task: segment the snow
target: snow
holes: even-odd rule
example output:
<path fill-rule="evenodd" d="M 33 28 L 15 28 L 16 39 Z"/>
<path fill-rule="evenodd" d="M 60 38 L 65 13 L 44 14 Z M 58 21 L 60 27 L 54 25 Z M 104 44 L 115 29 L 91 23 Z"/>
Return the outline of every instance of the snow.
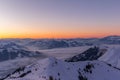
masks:
<path fill-rule="evenodd" d="M 23 71 L 17 72 L 13 74 L 9 77 L 6 79 L 4 80 L 82 80 L 78 78 L 80 77 L 78 76 L 81 76 L 85 78 L 85 77 L 89 80 L 119 80 L 120 78 L 120 72 L 119 70 L 109 66 L 103 62 L 97 61 L 88 61 L 78 62 L 74 62 L 70 63 L 66 62 L 53 58 L 46 58 L 48 59 L 40 60 L 26 67 Z M 26 72 L 28 71 L 32 71 L 23 77 L 18 77 L 22 74 Z M 85 71 L 87 65 L 88 65 L 92 66 L 88 69 L 88 73 L 87 71 Z M 54 79 L 50 79 L 51 76 Z M 89 72 L 89 69 L 91 71 L 93 72 Z"/>
<path fill-rule="evenodd" d="M 48 42 L 52 40 L 46 39 L 37 39 L 39 40 L 31 39 L 10 39 L 0 40 L 0 52 L 2 52 L 5 48 L 10 51 L 15 51 L 15 49 L 20 50 L 27 50 L 32 52 L 33 51 L 38 51 L 50 58 L 44 59 L 42 57 L 42 60 L 37 58 L 38 59 L 33 58 L 17 58 L 20 57 L 21 55 L 22 54 L 18 54 L 18 57 L 15 58 L 17 59 L 1 62 L 0 63 L 0 78 L 2 78 L 11 73 L 17 69 L 25 66 L 25 69 L 19 72 L 16 72 L 10 75 L 6 80 L 51 80 L 48 78 L 53 77 L 54 80 L 82 80 L 77 78 L 81 76 L 84 78 L 86 78 L 89 80 L 120 80 L 120 70 L 118 68 L 120 68 L 120 41 L 120 37 L 112 36 L 109 37 L 102 39 L 104 40 L 96 39 L 63 39 L 57 40 L 57 39 L 54 41 L 64 41 L 70 46 L 65 48 L 59 47 L 60 48 L 53 46 L 56 48 L 48 49 L 46 49 L 46 45 L 48 44 L 46 44 L 42 46 L 39 44 L 38 43 L 44 41 L 50 43 Z M 100 49 L 107 49 L 104 55 L 101 56 L 98 60 L 94 61 L 89 61 L 70 62 L 66 62 L 62 61 L 65 60 L 67 58 L 72 57 L 81 53 L 85 51 L 95 45 L 96 45 L 100 47 Z M 91 67 L 90 71 L 92 71 L 92 73 L 88 71 L 87 73 L 85 70 L 85 69 L 88 64 L 92 65 L 95 67 Z M 18 77 L 21 75 L 25 73 L 28 73 L 23 77 Z M 31 42 L 35 42 L 35 45 L 34 43 L 30 46 L 29 47 L 29 43 L 33 43 Z M 111 66 L 107 64 L 111 64 L 113 66 Z M 47 48 L 49 48 L 49 46 L 47 46 Z M 116 68 L 113 67 L 118 67 Z M 78 44 L 79 42 L 79 46 Z"/>
<path fill-rule="evenodd" d="M 36 62 L 36 59 L 30 58 L 24 58 L 20 59 L 11 60 L 0 62 L 0 78 L 1 78 L 7 75 L 16 69 L 20 67 L 22 67 L 30 64 L 34 62 L 35 60 Z"/>
<path fill-rule="evenodd" d="M 116 45 L 118 46 L 113 45 L 115 46 L 110 46 L 108 50 L 103 56 L 98 59 L 101 61 L 103 61 L 112 65 L 116 67 L 120 68 L 120 46 Z"/>

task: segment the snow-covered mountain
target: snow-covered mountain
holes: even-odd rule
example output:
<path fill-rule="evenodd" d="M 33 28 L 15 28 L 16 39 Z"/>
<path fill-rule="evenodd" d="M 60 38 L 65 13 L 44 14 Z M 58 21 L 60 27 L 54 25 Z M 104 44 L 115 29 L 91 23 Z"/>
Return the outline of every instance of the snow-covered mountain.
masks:
<path fill-rule="evenodd" d="M 41 53 L 37 51 L 30 51 L 23 46 L 17 44 L 17 43 L 9 41 L 5 42 L 7 41 L 3 41 L 1 42 L 0 43 L 0 62 L 3 61 L 10 60 L 18 58 L 31 57 L 42 57 L 46 56 Z"/>
<path fill-rule="evenodd" d="M 107 46 L 100 48 L 102 47 L 92 47 L 81 53 L 72 57 L 66 59 L 65 61 L 70 62 L 86 61 L 90 61 L 97 60 L 102 61 L 111 65 L 115 67 L 120 68 L 120 45 L 105 45 Z"/>
<path fill-rule="evenodd" d="M 1 39 L 0 42 L 0 46 L 3 46 L 9 44 L 9 45 L 8 47 L 15 45 L 15 47 L 19 48 L 20 47 L 24 48 L 29 49 L 33 48 L 38 50 L 39 49 L 46 49 L 61 48 L 72 47 L 87 46 L 99 45 L 104 44 L 120 44 L 120 36 L 106 36 L 108 37 L 100 38 L 82 38 L 66 39 Z"/>
<path fill-rule="evenodd" d="M 120 46 L 119 45 L 113 46 L 107 49 L 109 50 L 102 56 L 97 60 L 103 61 L 112 65 L 116 67 L 120 68 Z"/>
<path fill-rule="evenodd" d="M 11 72 L 12 71 L 13 71 L 18 68 L 32 63 L 33 62 L 34 62 L 39 59 L 39 60 L 45 58 L 44 56 L 40 55 L 42 56 L 40 56 L 36 58 L 37 57 L 31 57 L 27 58 L 23 57 L 25 58 L 19 58 L 11 60 L 4 61 L 0 62 L 0 78 L 2 78 L 6 75 L 10 74 Z M 84 46 L 82 47 L 78 47 L 64 48 L 51 49 L 45 50 L 41 50 L 39 51 L 43 53 L 41 54 L 48 55 L 46 57 L 51 57 L 49 56 L 56 57 L 58 59 L 62 59 L 63 60 L 67 58 L 71 57 L 80 53 L 81 51 L 81 53 L 85 51 L 89 48 L 91 47 L 88 46 Z"/>
<path fill-rule="evenodd" d="M 109 36 L 99 39 L 99 43 L 104 44 L 120 44 L 120 36 Z"/>
<path fill-rule="evenodd" d="M 85 51 L 79 54 L 65 60 L 65 61 L 69 62 L 73 62 L 84 61 L 89 61 L 96 60 L 106 53 L 107 49 L 106 48 L 102 48 L 100 49 L 101 48 L 94 46 L 96 47 L 92 47 Z"/>
<path fill-rule="evenodd" d="M 0 63 L 2 61 L 11 60 L 19 58 L 32 57 L 45 57 L 45 55 L 41 53 L 36 51 L 36 52 L 24 50 L 25 49 L 21 50 L 19 50 L 8 48 L 10 49 L 0 49 Z"/>
<path fill-rule="evenodd" d="M 114 68 L 111 66 L 103 62 L 99 61 L 91 61 L 75 62 L 66 62 L 59 60 L 58 60 L 54 58 L 46 58 L 48 59 L 40 60 L 32 64 L 25 67 L 21 67 L 15 70 L 15 71 L 8 75 L 3 79 L 1 80 L 119 80 L 120 78 L 120 70 L 116 68 Z"/>
<path fill-rule="evenodd" d="M 9 60 L 1 62 L 0 61 L 0 80 L 1 80 L 1 78 L 5 78 L 4 77 L 12 72 L 18 68 L 21 67 L 29 65 L 38 60 L 36 59 L 38 58 L 18 58 L 20 59 Z"/>
<path fill-rule="evenodd" d="M 102 38 L 99 39 L 95 38 L 85 39 L 1 39 L 0 42 L 0 61 L 4 61 L 0 63 L 0 73 L 0 80 L 5 80 L 3 79 L 10 80 L 119 80 L 120 72 L 119 74 L 120 64 L 120 37 L 118 36 L 110 36 Z M 50 56 L 58 58 L 49 58 L 44 60 L 40 60 Z M 91 66 L 90 71 L 89 69 L 85 70 L 86 66 L 88 67 Z M 59 59 L 65 60 L 67 62 L 62 61 L 56 59 Z M 112 75 L 113 75 L 113 78 L 107 76 Z"/>

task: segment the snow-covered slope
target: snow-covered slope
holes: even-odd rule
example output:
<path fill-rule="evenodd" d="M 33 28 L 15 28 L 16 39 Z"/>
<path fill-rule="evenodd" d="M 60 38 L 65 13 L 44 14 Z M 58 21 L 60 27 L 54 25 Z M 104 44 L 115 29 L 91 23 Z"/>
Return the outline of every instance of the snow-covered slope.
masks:
<path fill-rule="evenodd" d="M 107 49 L 106 48 L 102 48 L 98 47 L 94 46 L 96 47 L 92 47 L 83 52 L 79 54 L 69 58 L 64 61 L 70 62 L 74 62 L 83 61 L 88 61 L 91 60 L 89 61 L 96 60 L 100 57 L 106 53 Z"/>
<path fill-rule="evenodd" d="M 120 46 L 111 46 L 113 47 L 109 47 L 108 51 L 101 57 L 98 59 L 101 61 L 103 61 L 112 65 L 116 67 L 120 68 Z"/>
<path fill-rule="evenodd" d="M 34 63 L 26 67 L 19 68 L 11 74 L 9 75 L 4 79 L 2 80 L 120 80 L 120 70 L 114 68 L 110 66 L 103 62 L 97 61 L 88 61 L 78 62 L 74 62 L 70 63 L 55 59 L 56 58 L 46 58 L 48 59 L 41 60 Z"/>
<path fill-rule="evenodd" d="M 6 61 L 0 62 L 0 79 L 1 80 L 1 78 L 5 77 L 7 75 L 15 70 L 20 67 L 26 66 L 30 64 L 31 64 L 37 60 L 38 59 L 32 58 L 23 58 L 21 59 L 10 60 Z"/>
<path fill-rule="evenodd" d="M 69 58 L 64 61 L 71 62 L 86 61 L 93 60 L 97 60 L 105 62 L 109 64 L 110 64 L 115 67 L 120 68 L 120 45 L 102 45 L 98 47 L 92 47 L 85 51 L 79 54 Z"/>
<path fill-rule="evenodd" d="M 11 61 L 0 62 L 0 78 L 2 78 L 6 75 L 6 80 L 10 79 L 11 80 L 120 80 L 120 73 L 118 69 L 116 68 L 120 68 L 120 37 L 118 36 L 110 36 L 100 39 L 93 38 L 89 39 L 8 39 L 0 40 L 0 61 L 2 61 L 12 59 L 16 59 Z M 49 58 L 44 60 L 40 60 L 36 62 L 32 61 L 32 62 L 30 58 L 34 56 L 38 58 L 48 57 L 52 56 L 58 58 L 56 59 L 52 58 Z M 75 59 L 78 58 L 77 62 L 66 62 L 58 60 L 57 59 L 62 59 L 62 60 L 74 56 L 75 56 Z M 87 50 L 92 46 L 97 46 L 100 48 L 99 50 L 95 49 L 95 52 L 90 50 L 91 51 Z M 100 61 L 87 61 L 90 60 L 96 60 L 98 59 Z M 28 63 L 33 63 L 29 66 L 25 66 L 29 64 Z M 25 57 L 29 57 L 28 59 L 24 59 Z M 41 55 L 38 57 L 37 53 Z M 10 74 L 5 74 L 8 73 L 12 73 L 12 75 Z M 112 66 L 109 65 L 112 64 Z M 0 80 L 4 80 L 2 79 L 0 79 Z"/>

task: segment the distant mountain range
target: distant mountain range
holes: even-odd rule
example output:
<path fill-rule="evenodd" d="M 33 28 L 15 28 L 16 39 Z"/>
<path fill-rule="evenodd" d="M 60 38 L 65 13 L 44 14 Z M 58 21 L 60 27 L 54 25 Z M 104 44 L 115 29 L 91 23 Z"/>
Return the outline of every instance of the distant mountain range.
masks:
<path fill-rule="evenodd" d="M 84 39 L 80 38 L 74 39 L 0 39 L 0 61 L 4 61 L 6 60 L 18 58 L 23 57 L 33 57 L 41 55 L 42 57 L 46 55 L 44 55 L 40 52 L 38 50 L 48 49 L 61 48 L 75 47 L 84 46 L 96 46 L 104 44 L 108 44 L 112 45 L 113 44 L 118 44 L 116 45 L 120 44 L 120 36 L 106 36 L 108 37 L 100 38 L 92 38 Z M 92 56 L 91 58 L 93 58 Z"/>
<path fill-rule="evenodd" d="M 3 61 L 15 59 L 19 58 L 32 57 L 45 57 L 43 54 L 37 51 L 32 51 L 28 50 L 23 46 L 19 45 L 15 42 L 11 42 L 7 41 L 9 42 L 4 41 L 6 42 L 2 41 L 5 43 L 0 43 L 0 62 Z"/>
<path fill-rule="evenodd" d="M 84 39 L 80 38 L 72 39 L 0 39 L 0 61 L 4 61 L 6 60 L 18 58 L 23 57 L 34 57 L 40 55 L 41 57 L 41 54 L 43 58 L 44 55 L 40 52 L 37 51 L 40 50 L 47 49 L 62 48 L 74 47 L 85 46 L 93 46 L 105 44 L 110 44 L 110 45 L 114 44 L 118 44 L 116 45 L 120 44 L 120 36 L 106 36 L 108 37 L 100 38 L 92 38 Z"/>
<path fill-rule="evenodd" d="M 38 49 L 46 49 L 61 48 L 71 47 L 86 46 L 96 45 L 107 44 L 120 44 L 120 36 L 106 36 L 108 37 L 100 38 L 83 38 L 67 39 L 1 39 L 0 42 L 0 47 L 1 45 L 4 46 L 5 44 L 9 44 L 9 46 L 14 45 L 16 47 L 21 47 L 26 48 L 30 47 Z M 12 41 L 12 45 L 11 43 Z"/>

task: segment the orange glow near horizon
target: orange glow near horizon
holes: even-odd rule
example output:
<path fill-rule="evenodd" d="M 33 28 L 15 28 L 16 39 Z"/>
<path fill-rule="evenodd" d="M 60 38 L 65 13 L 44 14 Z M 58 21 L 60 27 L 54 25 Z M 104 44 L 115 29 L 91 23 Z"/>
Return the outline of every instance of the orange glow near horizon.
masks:
<path fill-rule="evenodd" d="M 96 37 L 98 38 L 113 35 L 120 35 L 120 9 L 119 0 L 118 2 L 113 0 L 113 2 L 111 2 L 111 5 L 106 3 L 106 0 L 105 2 L 100 0 L 101 1 L 94 1 L 86 0 L 88 1 L 80 0 L 72 1 L 66 0 L 61 1 L 54 0 L 56 1 L 46 0 L 30 0 L 28 5 L 28 1 L 26 0 L 15 0 L 17 1 L 11 0 L 13 1 L 7 0 L 0 0 L 0 38 L 91 38 Z M 103 4 L 105 5 L 100 5 Z"/>
<path fill-rule="evenodd" d="M 72 27 L 75 25 L 70 26 L 69 28 L 63 27 L 62 28 L 59 26 L 65 26 L 63 25 L 59 25 L 58 23 L 57 27 L 58 25 L 57 30 L 55 26 L 56 25 L 42 25 L 46 27 L 35 28 L 37 27 L 19 27 L 14 26 L 10 27 L 11 26 L 0 27 L 0 38 L 36 38 L 34 39 L 41 38 L 99 38 L 111 35 L 119 35 L 120 33 L 119 34 L 119 29 L 115 30 L 112 27 L 110 30 L 110 27 L 108 33 L 106 28 L 104 28 L 104 30 L 99 27 L 98 26 L 98 30 L 97 28 L 93 29 L 94 27 L 94 26 L 91 28 L 89 28 L 90 26 L 86 28 L 87 27 Z M 39 26 L 37 25 L 32 25 L 35 26 Z M 20 26 L 20 24 L 18 25 Z"/>
<path fill-rule="evenodd" d="M 119 34 L 119 29 L 115 30 L 116 28 L 113 29 L 112 26 L 110 27 L 104 28 L 104 29 L 100 27 L 94 27 L 98 25 L 91 26 L 93 25 L 82 25 L 85 27 L 81 27 L 83 26 L 79 24 L 80 25 L 73 25 L 69 24 L 71 25 L 57 24 L 51 24 L 45 25 L 45 22 L 44 24 L 36 25 L 28 25 L 20 24 L 20 23 L 16 25 L 9 24 L 11 25 L 5 25 L 4 27 L 0 27 L 0 38 L 36 38 L 34 39 L 41 38 L 99 38 L 111 35 L 119 35 L 120 33 Z M 45 26 L 43 27 L 38 27 L 40 26 Z M 4 26 L 2 25 L 0 25 L 0 26 Z M 35 26 L 37 27 L 32 27 Z M 107 29 L 109 28 L 109 30 Z M 87 27 L 88 26 L 90 27 Z"/>
<path fill-rule="evenodd" d="M 58 34 L 55 33 L 51 34 L 53 33 L 49 34 L 33 34 L 29 33 L 31 34 L 25 33 L 23 34 L 3 34 L 5 35 L 1 34 L 0 33 L 0 38 L 31 38 L 35 39 L 44 38 L 99 38 L 111 35 L 113 34 L 95 34 L 97 35 L 93 34 L 60 34 L 56 33 Z"/>

